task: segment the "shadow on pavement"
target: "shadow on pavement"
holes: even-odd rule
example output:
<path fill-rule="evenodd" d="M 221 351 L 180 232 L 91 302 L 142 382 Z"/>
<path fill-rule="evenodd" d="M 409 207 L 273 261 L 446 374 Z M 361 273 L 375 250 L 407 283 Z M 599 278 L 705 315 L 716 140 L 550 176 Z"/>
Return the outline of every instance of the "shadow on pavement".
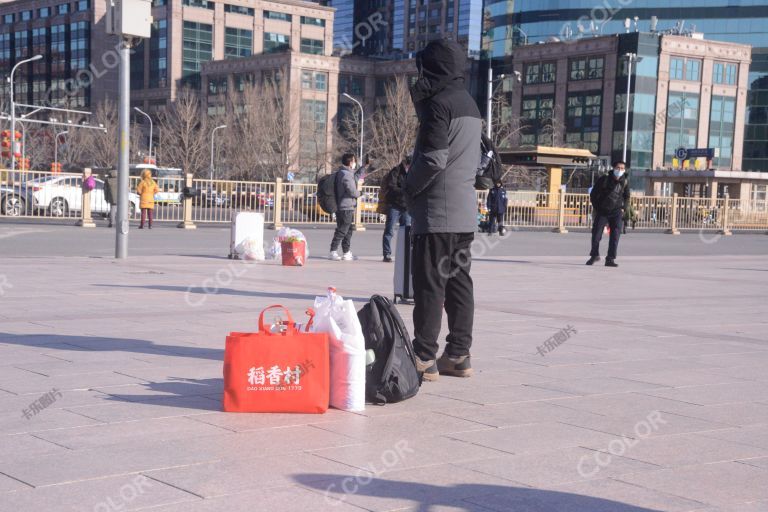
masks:
<path fill-rule="evenodd" d="M 114 288 L 145 289 L 161 291 L 168 291 L 193 294 L 208 295 L 224 295 L 248 297 L 255 297 L 309 301 L 313 304 L 315 297 L 319 294 L 286 293 L 264 292 L 218 287 L 214 285 L 210 288 L 204 287 L 192 287 L 161 285 L 125 285 L 103 284 L 93 284 L 93 286 Z M 345 296 L 343 298 L 357 302 L 368 302 L 371 298 L 353 297 Z"/>
<path fill-rule="evenodd" d="M 414 503 L 407 510 L 413 512 L 428 512 L 446 507 L 452 510 L 470 512 L 481 510 L 506 510 L 512 512 L 660 512 L 660 510 L 641 507 L 605 499 L 563 492 L 508 486 L 481 484 L 464 484 L 444 486 L 374 478 L 361 471 L 356 475 L 336 475 L 300 474 L 292 476 L 296 482 L 306 487 L 325 492 L 329 509 L 340 500 L 346 502 L 351 494 L 379 498 L 399 498 Z"/>
<path fill-rule="evenodd" d="M 218 349 L 181 345 L 164 345 L 145 340 L 122 338 L 114 338 L 91 336 L 74 336 L 51 334 L 26 334 L 22 335 L 0 332 L 0 343 L 12 344 L 24 346 L 34 346 L 43 347 L 47 345 L 56 344 L 56 349 L 87 352 L 120 352 L 205 359 L 219 361 L 224 361 L 224 349 Z"/>
<path fill-rule="evenodd" d="M 160 406 L 213 411 L 222 411 L 221 401 L 223 392 L 223 378 L 197 379 L 173 377 L 166 381 L 141 384 L 148 391 L 153 391 L 157 394 L 128 394 L 120 393 L 120 388 L 105 388 L 100 391 L 108 396 L 107 400 L 123 402 L 129 402 Z M 130 371 L 124 372 L 129 375 Z"/>

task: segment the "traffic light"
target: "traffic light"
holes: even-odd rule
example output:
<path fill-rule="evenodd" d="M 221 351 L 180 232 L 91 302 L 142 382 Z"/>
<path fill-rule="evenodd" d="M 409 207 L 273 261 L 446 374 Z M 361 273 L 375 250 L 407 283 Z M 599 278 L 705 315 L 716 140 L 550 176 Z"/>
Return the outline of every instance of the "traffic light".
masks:
<path fill-rule="evenodd" d="M 30 159 L 27 157 L 23 158 L 18 159 L 19 165 L 19 169 L 22 170 L 29 170 L 30 168 Z"/>
<path fill-rule="evenodd" d="M 156 165 L 156 161 L 153 157 L 145 156 L 143 159 L 143 163 L 145 164 Z"/>
<path fill-rule="evenodd" d="M 60 163 L 51 163 L 51 172 L 55 174 L 57 174 L 61 172 L 62 170 L 62 164 Z"/>

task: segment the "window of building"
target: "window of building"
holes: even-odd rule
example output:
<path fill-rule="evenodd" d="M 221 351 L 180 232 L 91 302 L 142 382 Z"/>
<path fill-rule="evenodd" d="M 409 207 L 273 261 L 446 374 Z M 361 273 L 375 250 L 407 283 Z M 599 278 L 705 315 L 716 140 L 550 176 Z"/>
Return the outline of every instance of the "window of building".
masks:
<path fill-rule="evenodd" d="M 300 50 L 302 53 L 322 55 L 324 50 L 324 41 L 320 40 L 311 39 L 305 38 L 301 38 Z"/>
<path fill-rule="evenodd" d="M 552 137 L 551 127 L 552 123 L 554 104 L 554 97 L 550 95 L 548 96 L 536 96 L 524 97 L 522 102 L 521 119 L 521 144 L 530 145 L 551 145 Z"/>
<path fill-rule="evenodd" d="M 290 38 L 288 35 L 266 32 L 264 34 L 264 42 L 263 53 L 272 53 L 290 50 Z"/>
<path fill-rule="evenodd" d="M 241 73 L 233 76 L 233 80 L 234 88 L 237 92 L 244 92 L 247 87 L 253 85 L 253 74 L 249 73 Z"/>
<path fill-rule="evenodd" d="M 130 56 L 130 86 L 131 90 L 139 90 L 144 89 L 145 71 L 145 52 L 147 45 L 146 40 L 140 39 L 137 44 L 133 47 Z"/>
<path fill-rule="evenodd" d="M 25 10 L 20 12 L 20 21 L 29 21 L 32 19 L 33 15 L 33 11 L 31 10 Z"/>
<path fill-rule="evenodd" d="M 571 147 L 587 149 L 596 154 L 599 150 L 599 140 L 601 125 L 601 109 L 602 97 L 600 92 L 590 92 L 584 93 L 570 93 L 567 98 L 566 127 L 566 144 Z"/>
<path fill-rule="evenodd" d="M 78 76 L 77 71 L 87 69 L 90 62 L 90 23 L 85 21 L 70 23 L 69 29 L 70 35 L 70 44 L 69 67 L 71 76 Z M 90 105 L 90 87 L 78 87 L 74 93 L 69 95 L 69 104 L 79 107 L 84 107 Z"/>
<path fill-rule="evenodd" d="M 325 101 L 304 99 L 301 103 L 301 111 L 300 158 L 302 165 L 305 169 L 310 169 L 316 166 L 325 164 L 319 161 L 324 159 L 326 144 L 327 110 L 327 105 Z"/>
<path fill-rule="evenodd" d="M 12 12 L 11 14 L 7 14 L 3 15 L 3 20 L 4 24 L 13 24 L 15 21 L 15 16 Z"/>
<path fill-rule="evenodd" d="M 228 80 L 226 76 L 212 76 L 208 78 L 208 96 L 225 95 L 227 92 L 228 84 Z"/>
<path fill-rule="evenodd" d="M 152 26 L 152 31 L 150 41 L 150 61 L 149 84 L 149 88 L 163 88 L 167 86 L 168 73 L 167 70 L 167 19 L 161 19 L 155 21 Z"/>
<path fill-rule="evenodd" d="M 38 9 L 38 18 L 46 18 L 50 17 L 50 9 L 49 7 L 46 7 Z"/>
<path fill-rule="evenodd" d="M 541 63 L 532 63 L 525 66 L 525 84 L 548 83 L 554 83 L 556 76 L 556 63 L 552 62 L 545 62 Z"/>
<path fill-rule="evenodd" d="M 700 81 L 701 77 L 701 60 L 695 59 L 686 59 L 685 79 L 688 81 Z"/>
<path fill-rule="evenodd" d="M 677 149 L 681 147 L 688 148 L 696 148 L 698 129 L 699 107 L 699 95 L 690 93 L 671 92 L 668 99 L 665 141 L 665 164 L 671 166 Z"/>
<path fill-rule="evenodd" d="M 195 89 L 199 90 L 201 85 L 200 80 L 200 72 L 202 63 L 212 60 L 213 56 L 213 52 L 212 25 L 201 23 L 188 21 L 184 21 L 183 28 L 183 49 L 182 72 L 182 83 Z"/>
<path fill-rule="evenodd" d="M 321 27 L 325 27 L 325 19 L 318 18 L 314 17 L 305 16 L 301 16 L 301 24 L 317 26 Z"/>
<path fill-rule="evenodd" d="M 152 0 L 152 5 L 155 6 L 165 6 L 167 2 L 167 0 Z"/>
<path fill-rule="evenodd" d="M 252 30 L 234 28 L 226 27 L 225 32 L 225 59 L 244 57 L 250 56 L 252 53 L 253 41 L 253 34 Z"/>
<path fill-rule="evenodd" d="M 69 4 L 59 4 L 57 7 L 57 14 L 60 15 L 68 14 L 70 11 L 69 7 L 70 8 Z"/>
<path fill-rule="evenodd" d="M 715 62 L 713 70 L 713 80 L 715 84 L 735 85 L 737 82 L 737 64 L 733 63 Z"/>
<path fill-rule="evenodd" d="M 604 68 L 604 59 L 601 57 L 591 57 L 589 58 L 584 58 L 572 59 L 570 62 L 570 80 L 599 79 L 603 78 Z"/>
<path fill-rule="evenodd" d="M 670 79 L 677 80 L 683 80 L 684 75 L 685 59 L 681 58 L 674 57 L 670 59 Z"/>
<path fill-rule="evenodd" d="M 736 105 L 735 98 L 722 96 L 713 96 L 712 101 L 710 119 L 709 142 L 708 147 L 719 149 L 719 154 L 713 161 L 714 167 L 726 168 L 730 168 L 732 164 L 732 159 L 734 142 L 735 122 L 735 111 Z"/>
<path fill-rule="evenodd" d="M 224 9 L 226 13 L 240 14 L 254 17 L 255 12 L 253 8 L 242 6 L 235 5 L 225 4 Z"/>
<path fill-rule="evenodd" d="M 283 12 L 271 11 L 265 10 L 263 16 L 266 19 L 271 19 L 284 21 L 291 22 L 292 20 L 292 15 Z"/>
<path fill-rule="evenodd" d="M 315 71 L 306 71 L 302 71 L 302 89 L 310 89 L 323 91 L 327 90 L 328 73 Z"/>
<path fill-rule="evenodd" d="M 702 61 L 699 59 L 688 59 L 681 57 L 672 57 L 670 60 L 670 79 L 673 80 L 700 81 L 701 77 L 701 71 Z"/>
<path fill-rule="evenodd" d="M 339 93 L 346 93 L 355 96 L 364 96 L 365 82 L 364 77 L 352 75 L 339 74 Z"/>
<path fill-rule="evenodd" d="M 88 11 L 90 7 L 90 3 L 89 0 L 78 0 L 78 1 L 74 3 L 76 13 L 77 12 L 84 12 Z"/>
<path fill-rule="evenodd" d="M 215 10 L 215 4 L 213 1 L 205 0 L 183 0 L 183 5 L 187 6 L 207 9 L 211 10 Z"/>

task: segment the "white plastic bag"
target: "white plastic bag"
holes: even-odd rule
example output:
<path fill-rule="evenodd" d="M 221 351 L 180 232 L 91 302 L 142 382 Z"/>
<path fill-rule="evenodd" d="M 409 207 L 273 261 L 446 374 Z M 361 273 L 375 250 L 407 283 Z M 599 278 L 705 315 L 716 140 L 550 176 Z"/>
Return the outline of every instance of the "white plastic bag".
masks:
<path fill-rule="evenodd" d="M 265 257 L 264 249 L 261 243 L 256 238 L 248 237 L 241 242 L 237 249 L 238 254 L 245 260 L 252 261 L 263 261 Z"/>
<path fill-rule="evenodd" d="M 349 411 L 362 411 L 365 407 L 365 367 L 366 361 L 365 342 L 361 326 L 353 302 L 338 296 L 333 288 L 329 288 L 328 296 L 316 297 L 314 305 L 315 313 L 311 332 L 325 332 L 330 334 L 330 405 L 338 409 Z"/>
<path fill-rule="evenodd" d="M 309 247 L 305 237 L 301 231 L 288 227 L 281 227 L 278 231 L 273 239 L 272 245 L 269 249 L 268 254 L 269 259 L 279 260 L 281 257 L 281 242 L 287 239 L 292 238 L 305 242 L 305 254 L 306 258 L 309 258 Z"/>

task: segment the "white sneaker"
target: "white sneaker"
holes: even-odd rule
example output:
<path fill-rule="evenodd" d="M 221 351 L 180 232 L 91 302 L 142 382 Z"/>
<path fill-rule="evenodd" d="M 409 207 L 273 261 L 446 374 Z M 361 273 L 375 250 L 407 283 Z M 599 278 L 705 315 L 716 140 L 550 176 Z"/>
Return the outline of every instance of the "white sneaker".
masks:
<path fill-rule="evenodd" d="M 341 261 L 342 259 L 343 258 L 339 255 L 337 251 L 332 251 L 329 256 L 329 259 L 333 261 Z"/>
<path fill-rule="evenodd" d="M 345 252 L 343 255 L 342 259 L 345 261 L 353 261 L 354 259 L 353 255 L 350 250 L 350 252 Z"/>

